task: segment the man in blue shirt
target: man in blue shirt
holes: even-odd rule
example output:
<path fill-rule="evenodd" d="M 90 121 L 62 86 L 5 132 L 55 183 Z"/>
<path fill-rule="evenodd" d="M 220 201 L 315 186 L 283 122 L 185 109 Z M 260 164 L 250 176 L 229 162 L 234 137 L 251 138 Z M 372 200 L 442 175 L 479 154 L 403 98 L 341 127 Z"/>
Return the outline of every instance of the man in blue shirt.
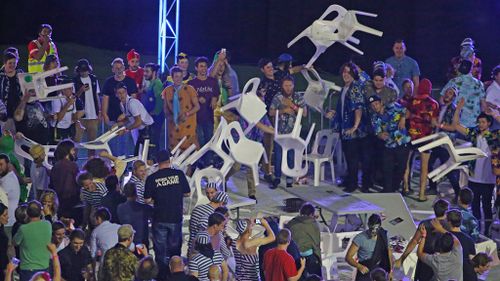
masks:
<path fill-rule="evenodd" d="M 394 78 L 393 79 L 400 91 L 403 93 L 402 84 L 405 79 L 410 79 L 413 80 L 415 92 L 418 88 L 420 77 L 420 70 L 418 64 L 414 59 L 410 57 L 405 55 L 406 50 L 406 46 L 404 40 L 399 39 L 394 42 L 393 48 L 394 56 L 387 58 L 385 62 L 391 65 L 395 70 Z"/>
<path fill-rule="evenodd" d="M 383 175 L 384 181 L 383 192 L 393 192 L 398 189 L 403 177 L 409 152 L 408 144 L 411 140 L 405 127 L 405 119 L 406 109 L 397 103 L 394 103 L 386 107 L 378 95 L 372 95 L 368 100 L 372 109 L 375 113 L 374 120 L 374 131 L 376 136 L 385 142 L 383 157 Z"/>

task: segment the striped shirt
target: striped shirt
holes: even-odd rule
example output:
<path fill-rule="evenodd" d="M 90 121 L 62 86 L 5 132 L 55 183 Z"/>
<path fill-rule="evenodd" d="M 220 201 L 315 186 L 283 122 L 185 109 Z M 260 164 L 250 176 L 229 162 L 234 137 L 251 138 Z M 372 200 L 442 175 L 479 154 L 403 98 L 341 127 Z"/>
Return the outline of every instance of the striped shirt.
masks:
<path fill-rule="evenodd" d="M 222 254 L 218 251 L 214 251 L 214 256 L 211 258 L 205 256 L 199 253 L 192 257 L 189 263 L 189 268 L 190 272 L 198 272 L 198 279 L 201 281 L 209 281 L 208 274 L 209 268 L 213 265 L 221 265 L 224 260 Z"/>
<path fill-rule="evenodd" d="M 243 254 L 237 250 L 237 241 L 233 240 L 232 244 L 231 244 L 233 251 L 236 264 L 236 273 L 235 271 L 236 280 L 241 281 L 260 281 L 259 258 L 258 254 L 253 255 L 247 254 Z"/>
<path fill-rule="evenodd" d="M 191 214 L 189 225 L 189 230 L 190 234 L 188 244 L 188 249 L 192 251 L 193 243 L 194 239 L 195 239 L 198 232 L 207 228 L 208 226 L 208 217 L 214 213 L 215 209 L 209 204 L 205 204 L 203 205 L 199 205 L 194 208 Z"/>
<path fill-rule="evenodd" d="M 96 186 L 96 190 L 94 191 L 89 191 L 83 188 L 81 190 L 81 198 L 84 203 L 88 204 L 93 207 L 96 208 L 101 206 L 103 197 L 107 195 L 108 192 L 106 187 L 104 183 L 102 182 L 93 182 Z"/>
<path fill-rule="evenodd" d="M 133 174 L 129 181 L 130 182 L 135 184 L 136 186 L 136 190 L 137 196 L 136 200 L 138 203 L 145 204 L 144 199 L 144 191 L 145 189 L 144 182 L 134 175 Z"/>

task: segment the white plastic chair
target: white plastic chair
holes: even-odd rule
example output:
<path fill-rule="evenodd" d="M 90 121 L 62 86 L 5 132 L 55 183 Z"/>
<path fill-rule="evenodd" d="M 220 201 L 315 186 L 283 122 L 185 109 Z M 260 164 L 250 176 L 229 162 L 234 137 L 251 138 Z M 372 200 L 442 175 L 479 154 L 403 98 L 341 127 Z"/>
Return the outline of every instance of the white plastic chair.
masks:
<path fill-rule="evenodd" d="M 28 138 L 23 135 L 21 138 L 15 138 L 14 148 L 14 152 L 21 157 L 28 160 L 33 161 L 33 159 L 31 155 L 22 149 L 23 145 L 28 147 L 29 148 L 33 147 L 31 146 L 39 145 L 38 143 Z M 48 168 L 48 169 L 52 169 L 52 165 L 49 162 L 49 158 L 54 158 L 54 153 L 57 146 L 55 145 L 41 145 L 44 150 L 45 153 L 44 166 Z"/>
<path fill-rule="evenodd" d="M 412 141 L 412 144 L 416 145 L 428 143 L 418 148 L 419 152 L 423 152 L 442 145 L 448 152 L 450 156 L 448 160 L 428 174 L 428 177 L 435 182 L 436 182 L 451 171 L 458 169 L 463 169 L 465 164 L 469 161 L 471 161 L 488 156 L 480 149 L 475 147 L 455 147 L 448 135 L 444 133 L 438 133 Z"/>
<path fill-rule="evenodd" d="M 221 108 L 221 111 L 225 111 L 234 108 L 238 111 L 239 115 L 248 122 L 248 126 L 245 131 L 246 135 L 267 113 L 266 106 L 264 102 L 257 96 L 257 90 L 260 83 L 260 78 L 251 78 L 245 85 L 242 92 L 239 96 L 239 98 L 229 103 Z"/>
<path fill-rule="evenodd" d="M 377 15 L 375 14 L 352 10 L 348 10 L 339 5 L 330 5 L 318 20 L 314 21 L 311 26 L 308 27 L 304 30 L 296 37 L 287 44 L 288 48 L 303 37 L 308 37 L 316 47 L 316 52 L 306 65 L 307 68 L 311 67 L 320 55 L 329 47 L 336 42 L 338 42 L 363 56 L 363 52 L 350 44 L 348 42 L 359 44 L 360 40 L 352 36 L 356 31 L 361 31 L 381 37 L 383 33 L 382 32 L 360 24 L 357 20 L 356 15 L 361 15 L 373 17 L 377 17 Z M 325 20 L 325 18 L 333 12 L 338 12 L 338 16 L 331 20 Z"/>
<path fill-rule="evenodd" d="M 282 162 L 281 169 L 284 174 L 290 177 L 301 177 L 307 174 L 308 168 L 307 156 L 306 154 L 308 145 L 315 127 L 315 123 L 313 123 L 305 140 L 300 137 L 301 126 L 301 122 L 303 111 L 302 107 L 298 111 L 294 127 L 291 133 L 287 134 L 278 134 L 278 124 L 279 118 L 275 118 L 275 141 L 282 147 Z M 289 167 L 287 160 L 287 155 L 290 150 L 294 150 L 294 164 L 293 168 Z M 276 111 L 276 116 L 279 116 L 279 110 Z"/>
<path fill-rule="evenodd" d="M 77 146 L 83 148 L 90 150 L 105 150 L 110 154 L 112 155 L 112 152 L 108 143 L 110 140 L 117 136 L 119 132 L 125 129 L 124 125 L 123 127 L 114 127 L 112 128 L 108 131 L 97 138 L 95 140 L 83 143 L 78 143 Z"/>
<path fill-rule="evenodd" d="M 226 134 L 227 132 L 226 138 L 228 147 L 231 155 L 235 161 L 251 168 L 256 187 L 259 184 L 259 168 L 258 168 L 260 160 L 265 154 L 264 146 L 261 143 L 247 139 L 243 131 L 239 122 L 232 122 L 227 125 Z M 232 133 L 235 132 L 237 135 L 238 141 L 236 141 Z"/>
<path fill-rule="evenodd" d="M 339 140 L 338 136 L 331 130 L 321 130 L 316 133 L 316 137 L 313 146 L 311 154 L 308 155 L 307 160 L 314 163 L 314 186 L 319 186 L 320 180 L 324 180 L 325 171 L 325 167 L 323 164 L 329 163 L 331 171 L 332 181 L 334 185 L 336 182 L 333 159 L 333 152 Z M 324 138 L 325 139 L 324 148 L 322 152 L 319 151 L 319 148 Z"/>
<path fill-rule="evenodd" d="M 347 262 L 345 262 L 345 257 L 354 237 L 362 231 L 356 231 L 354 232 L 343 232 L 339 233 L 321 232 L 321 245 L 322 265 L 326 272 L 326 280 L 338 280 L 338 265 L 347 265 Z M 347 238 L 349 240 L 345 248 L 343 248 L 343 240 Z M 333 267 L 334 275 L 332 279 L 331 273 Z M 340 263 L 339 260 L 344 259 L 344 262 Z"/>
<path fill-rule="evenodd" d="M 323 80 L 315 69 L 312 68 L 308 69 L 303 69 L 301 72 L 304 77 L 308 83 L 308 85 L 304 93 L 304 100 L 306 104 L 321 113 L 323 112 L 323 105 L 328 95 L 330 90 L 340 92 L 342 89 L 334 83 L 329 81 Z M 314 80 L 310 75 L 309 72 L 311 72 L 315 78 Z"/>
<path fill-rule="evenodd" d="M 224 176 L 221 171 L 212 167 L 208 167 L 200 170 L 196 170 L 192 175 L 190 184 L 192 187 L 192 196 L 196 197 L 196 201 L 192 202 L 191 206 L 193 208 L 199 205 L 208 204 L 209 200 L 204 193 L 201 186 L 202 185 L 202 181 L 205 177 L 209 182 L 214 182 L 218 184 L 222 184 L 222 190 L 225 190 L 224 183 L 225 185 L 225 180 Z M 192 209 L 188 212 L 192 211 Z"/>
<path fill-rule="evenodd" d="M 37 96 L 30 97 L 29 101 L 47 101 L 65 98 L 61 96 L 48 97 L 48 94 L 68 88 L 72 88 L 74 85 L 74 83 L 70 83 L 52 86 L 47 86 L 45 78 L 61 72 L 65 71 L 69 68 L 66 66 L 43 72 L 35 73 L 21 73 L 17 74 L 21 88 L 21 90 L 24 94 L 27 90 L 34 90 Z"/>

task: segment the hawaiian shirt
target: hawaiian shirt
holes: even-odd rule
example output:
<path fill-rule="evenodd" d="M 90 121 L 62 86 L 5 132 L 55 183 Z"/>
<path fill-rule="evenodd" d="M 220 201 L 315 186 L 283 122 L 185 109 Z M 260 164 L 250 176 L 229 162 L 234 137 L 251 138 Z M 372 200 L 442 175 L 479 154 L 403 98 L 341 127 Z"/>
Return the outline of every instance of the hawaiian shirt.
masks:
<path fill-rule="evenodd" d="M 117 245 L 107 251 L 104 257 L 103 262 L 99 271 L 99 280 L 108 281 L 124 281 L 133 280 L 135 275 L 135 270 L 138 262 L 136 256 L 129 249 L 118 243 Z"/>
<path fill-rule="evenodd" d="M 398 103 L 403 106 L 403 107 L 408 108 L 408 107 L 412 102 L 413 98 L 412 96 L 406 97 L 407 96 L 403 96 L 397 100 L 397 104 Z"/>
<path fill-rule="evenodd" d="M 393 104 L 386 106 L 383 115 L 375 114 L 374 127 L 374 131 L 376 135 L 386 132 L 389 136 L 385 141 L 385 146 L 389 148 L 395 148 L 402 145 L 409 143 L 411 139 L 406 129 L 400 130 L 398 127 L 401 118 L 405 118 L 406 109 L 397 103 L 393 103 Z"/>
<path fill-rule="evenodd" d="M 450 125 L 453 124 L 453 117 L 455 113 L 456 107 L 457 106 L 453 103 L 452 103 L 447 106 L 446 105 L 442 105 L 443 107 L 446 106 L 446 108 L 442 118 L 442 120 L 438 120 L 439 125 L 440 124 L 442 123 Z M 442 132 L 446 133 L 450 138 L 452 141 L 453 142 L 455 141 L 456 137 L 456 132 L 453 132 L 442 130 Z"/>
<path fill-rule="evenodd" d="M 456 56 L 451 59 L 449 64 L 447 76 L 448 80 L 455 78 L 461 74 L 458 70 L 461 63 L 464 59 L 460 56 Z M 475 57 L 473 61 L 473 67 L 471 72 L 473 77 L 480 80 L 481 79 L 482 69 L 482 62 L 480 58 L 476 57 Z"/>
<path fill-rule="evenodd" d="M 486 93 L 482 82 L 474 77 L 470 74 L 465 75 L 461 75 L 449 81 L 445 86 L 439 95 L 444 96 L 446 90 L 452 87 L 456 87 L 459 91 L 456 100 L 465 99 L 465 104 L 462 110 L 460 118 L 460 122 L 463 126 L 468 127 L 472 127 L 476 126 L 476 119 L 481 112 L 481 100 L 486 99 Z"/>
<path fill-rule="evenodd" d="M 460 227 L 461 231 L 469 235 L 475 241 L 473 242 L 477 242 L 479 238 L 479 223 L 472 213 L 471 210 L 460 207 L 461 208 L 459 208 L 462 214 L 462 223 Z"/>
<path fill-rule="evenodd" d="M 363 93 L 364 84 L 358 81 L 354 81 L 347 90 L 342 109 L 342 104 L 341 97 L 339 97 L 336 108 L 336 114 L 332 121 L 332 128 L 336 131 L 341 133 L 341 139 L 347 140 L 366 137 L 367 135 L 367 131 L 372 125 L 364 121 L 367 119 L 362 117 L 358 128 L 352 136 L 345 134 L 346 130 L 350 129 L 354 126 L 355 118 L 355 111 L 359 109 L 363 111 L 365 117 L 366 115 L 366 105 Z"/>
<path fill-rule="evenodd" d="M 436 118 L 437 119 L 439 115 L 439 104 L 434 99 L 429 96 L 423 99 L 413 98 L 407 108 L 412 115 L 409 120 L 410 126 L 409 133 L 413 141 L 414 140 L 433 134 L 432 119 Z"/>
<path fill-rule="evenodd" d="M 500 170 L 500 130 L 492 130 L 484 133 L 483 137 L 485 138 L 488 144 L 489 148 L 491 152 L 491 159 L 492 169 L 494 173 Z M 474 146 L 477 146 L 477 139 L 480 134 L 480 129 L 476 126 L 476 127 L 467 128 L 466 138 L 473 143 Z M 475 169 L 475 161 L 469 161 L 469 173 L 473 173 Z M 500 175 L 496 174 L 496 184 L 499 185 L 500 183 Z"/>
<path fill-rule="evenodd" d="M 275 96 L 281 93 L 281 85 L 280 81 L 275 78 L 276 79 L 270 79 L 264 76 L 262 78 L 257 90 L 257 94 L 262 97 L 264 97 L 264 101 L 266 105 L 268 112 L 270 109 L 270 107 L 273 100 Z"/>
<path fill-rule="evenodd" d="M 292 132 L 296 119 L 296 114 L 286 114 L 288 113 L 280 114 L 274 118 L 278 118 L 278 134 L 287 134 Z M 280 93 L 274 97 L 270 106 L 270 110 L 284 110 L 284 100 L 286 97 Z M 303 96 L 298 93 L 294 92 L 291 97 L 292 102 L 299 107 L 305 107 L 305 102 Z"/>

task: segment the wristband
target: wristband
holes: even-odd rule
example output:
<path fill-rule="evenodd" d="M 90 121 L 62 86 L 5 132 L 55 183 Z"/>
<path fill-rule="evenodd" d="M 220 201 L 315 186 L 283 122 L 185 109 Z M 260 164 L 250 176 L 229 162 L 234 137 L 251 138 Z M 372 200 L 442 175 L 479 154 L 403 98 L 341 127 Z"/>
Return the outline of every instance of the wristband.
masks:
<path fill-rule="evenodd" d="M 58 254 L 57 253 L 54 255 L 52 255 L 52 259 L 58 259 Z"/>

